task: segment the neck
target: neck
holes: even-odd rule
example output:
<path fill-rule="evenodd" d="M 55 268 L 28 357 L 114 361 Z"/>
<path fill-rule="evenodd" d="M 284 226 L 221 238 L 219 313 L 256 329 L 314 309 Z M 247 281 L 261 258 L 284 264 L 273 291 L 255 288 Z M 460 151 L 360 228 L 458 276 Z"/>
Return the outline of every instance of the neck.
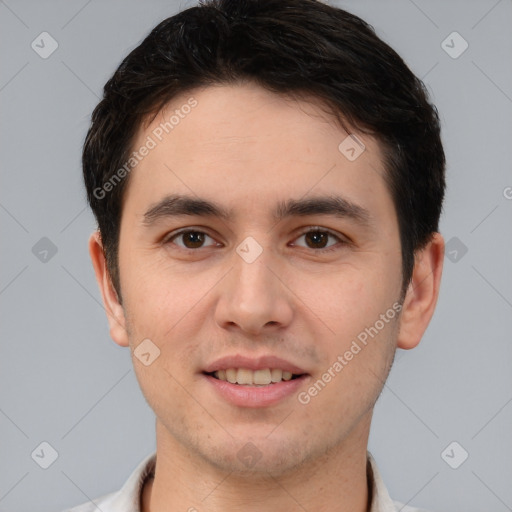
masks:
<path fill-rule="evenodd" d="M 180 510 L 194 512 L 228 512 L 232 510 L 243 510 L 249 512 L 284 510 L 291 512 L 303 512 L 310 509 L 319 512 L 367 512 L 370 508 L 371 496 L 368 489 L 366 449 L 368 440 L 370 417 L 340 444 L 313 460 L 306 461 L 298 467 L 278 476 L 274 476 L 269 472 L 242 475 L 234 472 L 223 471 L 187 450 L 157 420 L 157 456 L 154 479 L 149 481 L 145 486 L 142 498 L 142 512 L 162 512 L 172 510 Z"/>

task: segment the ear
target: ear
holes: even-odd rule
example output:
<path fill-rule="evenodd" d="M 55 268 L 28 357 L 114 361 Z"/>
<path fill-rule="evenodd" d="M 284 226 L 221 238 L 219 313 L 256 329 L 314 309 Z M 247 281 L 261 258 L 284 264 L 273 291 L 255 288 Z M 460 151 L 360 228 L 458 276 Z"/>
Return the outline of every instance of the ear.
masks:
<path fill-rule="evenodd" d="M 96 277 L 102 297 L 109 324 L 111 338 L 119 345 L 127 347 L 129 344 L 126 328 L 126 321 L 123 307 L 119 301 L 117 293 L 115 290 L 108 272 L 100 232 L 96 231 L 91 234 L 89 241 L 89 251 Z"/>
<path fill-rule="evenodd" d="M 402 308 L 400 327 L 397 343 L 398 348 L 407 350 L 416 347 L 419 343 L 432 317 L 438 298 L 444 258 L 445 246 L 444 240 L 440 233 L 435 233 L 425 248 L 416 254 L 412 279 L 407 291 Z"/>

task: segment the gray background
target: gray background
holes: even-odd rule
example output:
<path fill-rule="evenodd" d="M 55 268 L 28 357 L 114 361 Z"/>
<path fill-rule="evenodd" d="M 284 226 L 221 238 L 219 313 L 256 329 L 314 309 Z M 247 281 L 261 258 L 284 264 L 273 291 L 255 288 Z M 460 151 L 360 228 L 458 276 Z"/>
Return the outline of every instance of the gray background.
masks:
<path fill-rule="evenodd" d="M 55 512 L 119 488 L 140 460 L 155 448 L 153 415 L 140 393 L 128 353 L 111 341 L 87 249 L 87 239 L 95 224 L 86 206 L 80 168 L 81 147 L 90 116 L 104 84 L 123 58 L 158 21 L 194 4 L 165 1 L 0 0 L 0 40 L 1 170 L 0 211 L 2 246 L 0 272 L 1 344 L 0 371 L 0 512 Z M 376 408 L 369 445 L 393 498 L 435 511 L 496 512 L 512 510 L 512 274 L 511 270 L 512 152 L 512 3 L 508 0 L 428 0 L 351 1 L 335 2 L 367 20 L 425 82 L 440 112 L 448 164 L 448 191 L 440 229 L 449 244 L 438 308 L 421 344 L 414 351 L 401 351 Z M 449 56 L 440 44 L 455 30 L 470 44 L 459 58 Z M 44 60 L 30 46 L 46 30 L 60 45 L 52 55 Z M 54 447 L 59 457 L 47 470 L 41 468 L 31 454 L 44 441 Z M 459 443 L 448 459 L 440 456 L 452 441 Z M 460 462 L 464 449 L 470 457 L 455 470 L 445 462 Z M 50 239 L 58 252 L 43 253 L 48 244 L 42 237 Z M 448 41 L 454 52 L 460 49 L 461 40 Z"/>

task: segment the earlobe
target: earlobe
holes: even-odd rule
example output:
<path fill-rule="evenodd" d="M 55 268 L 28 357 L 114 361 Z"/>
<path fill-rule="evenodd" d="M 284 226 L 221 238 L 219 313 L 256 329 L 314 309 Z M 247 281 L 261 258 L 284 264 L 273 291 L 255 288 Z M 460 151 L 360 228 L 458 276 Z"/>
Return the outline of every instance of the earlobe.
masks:
<path fill-rule="evenodd" d="M 444 240 L 440 233 L 435 233 L 430 241 L 423 250 L 419 251 L 416 255 L 412 279 L 406 294 L 403 304 L 399 332 L 396 346 L 403 349 L 411 349 L 418 345 L 433 315 L 439 294 L 444 257 Z"/>
<path fill-rule="evenodd" d="M 129 342 L 126 327 L 126 321 L 123 307 L 120 302 L 116 291 L 113 285 L 107 268 L 106 261 L 101 238 L 99 231 L 94 231 L 89 238 L 89 253 L 91 258 L 99 288 L 102 295 L 103 302 L 109 324 L 111 338 L 120 346 L 129 346 Z"/>

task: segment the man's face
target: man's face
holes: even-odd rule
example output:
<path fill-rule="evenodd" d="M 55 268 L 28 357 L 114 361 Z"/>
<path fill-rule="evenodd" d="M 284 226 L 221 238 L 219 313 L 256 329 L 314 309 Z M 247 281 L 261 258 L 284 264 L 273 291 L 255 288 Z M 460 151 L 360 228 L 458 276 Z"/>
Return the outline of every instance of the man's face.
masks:
<path fill-rule="evenodd" d="M 127 329 L 127 339 L 115 339 L 120 344 L 129 342 L 133 351 L 145 339 L 143 354 L 159 348 L 161 354 L 148 365 L 133 355 L 135 371 L 145 397 L 157 416 L 157 426 L 169 443 L 220 468 L 230 470 L 270 471 L 277 475 L 342 446 L 366 446 L 372 409 L 386 379 L 395 349 L 399 324 L 396 306 L 402 283 L 400 245 L 397 219 L 389 190 L 385 187 L 382 155 L 374 138 L 358 135 L 366 148 L 356 159 L 358 148 L 348 136 L 317 107 L 308 102 L 287 100 L 253 85 L 205 88 L 177 98 L 146 127 L 141 129 L 132 149 L 137 150 L 151 139 L 156 144 L 132 171 L 123 204 L 119 251 L 120 282 Z M 164 198 L 177 195 L 210 202 L 232 214 L 224 219 L 197 208 L 195 214 L 171 215 L 173 208 L 155 208 Z M 315 200 L 338 197 L 354 206 L 338 210 L 315 208 Z M 290 377 L 278 370 L 287 370 L 300 377 L 256 387 L 253 382 L 268 382 L 269 374 L 277 380 Z M 181 115 L 168 134 L 161 127 L 177 109 Z M 311 207 L 286 211 L 293 201 Z M 198 102 L 193 108 L 182 108 L 191 96 Z M 254 384 L 229 383 L 221 379 L 229 378 Z M 252 367 L 260 372 L 234 371 Z M 155 355 L 144 355 L 147 364 Z"/>

